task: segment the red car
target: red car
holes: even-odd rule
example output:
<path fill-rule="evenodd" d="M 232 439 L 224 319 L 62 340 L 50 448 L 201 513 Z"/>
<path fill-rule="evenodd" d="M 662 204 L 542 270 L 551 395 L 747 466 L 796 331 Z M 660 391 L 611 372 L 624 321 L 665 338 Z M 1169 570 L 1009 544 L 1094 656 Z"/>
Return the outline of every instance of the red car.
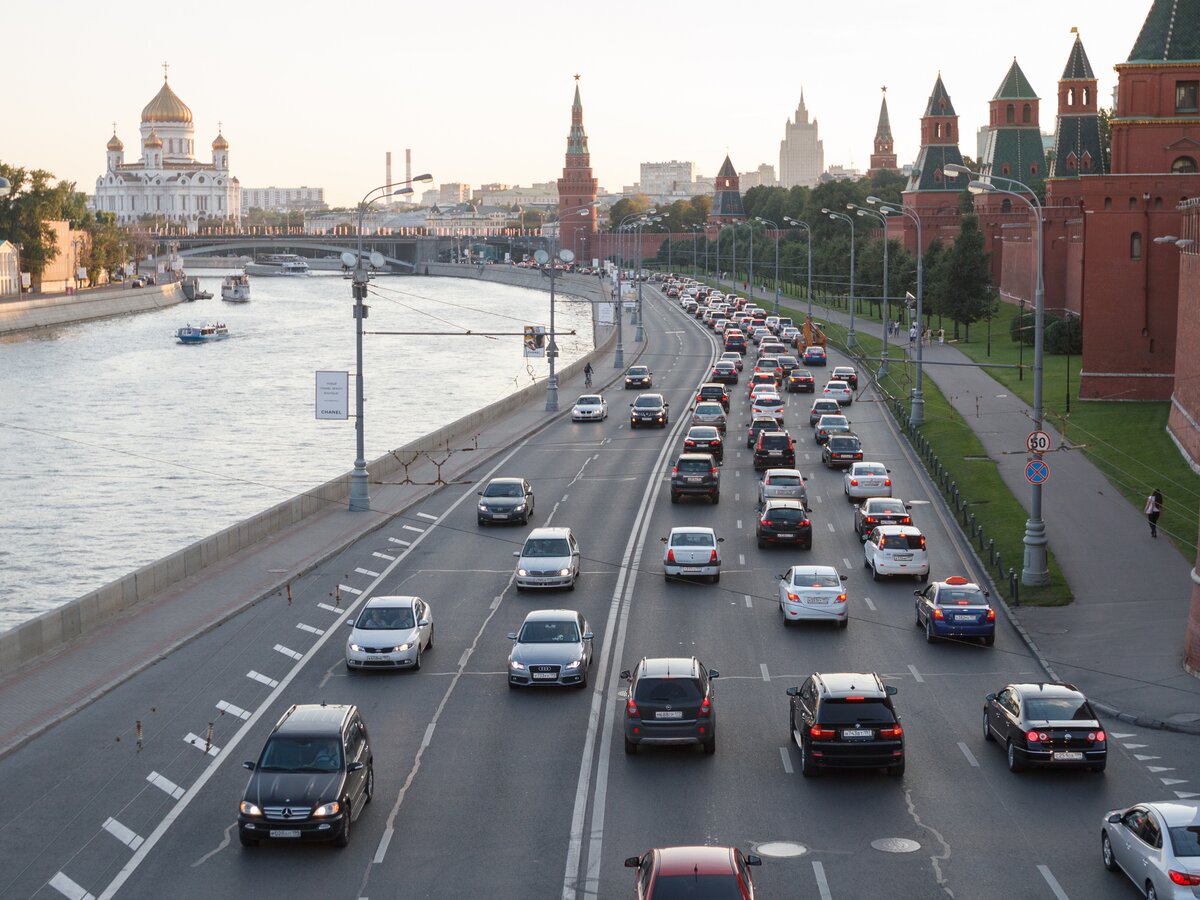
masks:
<path fill-rule="evenodd" d="M 655 898 L 702 897 L 706 900 L 753 900 L 754 890 L 749 867 L 762 865 L 760 858 L 731 847 L 686 846 L 654 849 L 641 856 L 628 857 L 625 861 L 625 867 L 637 869 L 636 896 L 639 900 L 651 900 Z"/>

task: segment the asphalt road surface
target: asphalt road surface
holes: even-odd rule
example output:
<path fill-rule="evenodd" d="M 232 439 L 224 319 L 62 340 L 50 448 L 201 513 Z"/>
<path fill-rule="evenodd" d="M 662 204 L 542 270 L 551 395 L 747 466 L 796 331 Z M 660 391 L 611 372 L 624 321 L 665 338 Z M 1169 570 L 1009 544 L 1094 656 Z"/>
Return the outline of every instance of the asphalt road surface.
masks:
<path fill-rule="evenodd" d="M 1099 827 L 1104 811 L 1144 799 L 1173 798 L 1171 777 L 1192 778 L 1199 765 L 1180 736 L 1113 727 L 1107 773 L 1007 772 L 1001 750 L 981 738 L 982 697 L 1007 682 L 1045 677 L 1003 619 L 994 647 L 926 642 L 914 623 L 911 579 L 874 583 L 866 573 L 839 472 L 823 470 L 806 421 L 810 395 L 788 395 L 787 420 L 808 486 L 814 529 L 814 550 L 757 549 L 753 530 L 757 480 L 742 435 L 748 407 L 744 382 L 736 387 L 720 504 L 670 503 L 666 481 L 694 393 L 718 352 L 713 337 L 654 290 L 645 309 L 648 363 L 673 412 L 669 429 L 628 430 L 627 407 L 635 392 L 608 391 L 611 416 L 604 424 L 558 421 L 475 473 L 471 484 L 447 486 L 419 509 L 388 523 L 294 585 L 291 596 L 262 602 L 139 675 L 0 763 L 9 812 L 0 828 L 0 897 L 235 897 L 576 898 L 633 896 L 633 877 L 622 861 L 651 847 L 693 843 L 735 845 L 765 857 L 755 874 L 759 896 L 797 898 L 1124 898 L 1138 895 L 1131 884 L 1100 866 Z M 357 703 L 369 725 L 374 754 L 377 794 L 354 824 L 350 846 L 239 846 L 235 822 L 246 771 L 278 716 L 293 702 Z M 814 671 L 876 671 L 896 687 L 907 743 L 907 773 L 897 780 L 875 772 L 804 778 L 788 730 L 786 689 Z M 676 747 L 623 753 L 621 671 L 646 656 L 693 655 L 716 670 L 717 754 Z M 505 682 L 506 637 L 530 609 L 579 608 L 597 633 L 588 689 L 509 691 Z M 348 674 L 343 664 L 346 613 L 374 594 L 419 593 L 434 609 L 435 643 L 420 672 Z M 928 540 L 934 579 L 973 572 L 957 532 L 869 388 L 848 411 L 870 460 L 884 461 Z M 776 575 L 797 562 L 829 563 L 848 575 L 851 623 L 845 631 L 815 623 L 784 629 L 776 600 Z M 575 592 L 514 592 L 512 554 L 531 528 L 548 524 L 572 526 L 584 550 L 583 575 Z M 712 525 L 723 538 L 724 573 L 719 584 L 663 583 L 660 539 L 673 525 Z M 536 487 L 536 514 L 529 526 L 477 527 L 474 507 L 476 486 L 492 475 L 525 475 Z"/>

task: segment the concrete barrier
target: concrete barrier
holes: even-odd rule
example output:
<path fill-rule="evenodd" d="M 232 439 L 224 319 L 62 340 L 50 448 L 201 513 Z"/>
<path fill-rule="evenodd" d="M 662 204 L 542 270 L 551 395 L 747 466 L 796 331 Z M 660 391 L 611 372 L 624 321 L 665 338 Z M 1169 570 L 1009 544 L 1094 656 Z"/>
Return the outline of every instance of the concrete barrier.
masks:
<path fill-rule="evenodd" d="M 77 639 L 113 617 L 153 599 L 164 590 L 245 549 L 335 505 L 347 505 L 351 480 L 348 472 L 199 541 L 85 595 L 0 633 L 0 677 L 17 669 L 41 655 Z M 428 452 L 458 448 L 488 425 L 545 394 L 546 385 L 541 380 L 368 463 L 368 470 L 375 479 L 392 476 Z M 557 372 L 562 382 L 580 373 L 586 363 L 603 354 L 615 340 L 615 329 L 606 325 L 603 332 L 595 328 L 595 308 L 593 304 L 593 320 L 597 346 L 593 351 Z M 562 293 L 593 301 L 605 294 L 599 282 L 594 284 L 582 283 Z M 549 289 L 548 280 L 542 285 L 530 279 L 521 286 Z M 443 266 L 452 270 L 467 267 Z M 503 278 L 488 279 L 508 283 Z M 555 288 L 566 287 L 560 281 Z"/>
<path fill-rule="evenodd" d="M 94 289 L 73 295 L 34 296 L 30 298 L 0 303 L 0 336 L 68 324 L 142 312 L 176 305 L 185 299 L 181 282 L 137 288 L 117 286 L 109 289 Z"/>

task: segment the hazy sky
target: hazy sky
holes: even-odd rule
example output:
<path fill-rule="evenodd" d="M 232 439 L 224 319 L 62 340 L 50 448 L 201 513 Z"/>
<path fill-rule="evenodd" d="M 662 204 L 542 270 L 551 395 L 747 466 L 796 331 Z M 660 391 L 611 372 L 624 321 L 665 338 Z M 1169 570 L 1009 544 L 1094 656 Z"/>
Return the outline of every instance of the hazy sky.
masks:
<path fill-rule="evenodd" d="M 819 123 L 827 163 L 867 168 L 884 84 L 900 163 L 912 162 L 919 144 L 919 119 L 939 69 L 960 117 L 964 154 L 975 155 L 974 132 L 987 118 L 987 105 L 1015 56 L 1042 100 L 1042 130 L 1053 131 L 1057 85 L 1078 27 L 1097 76 L 1102 104 L 1109 105 L 1117 63 L 1127 59 L 1152 0 L 1085 6 L 1040 0 L 1009 0 L 994 19 L 972 18 L 960 3 L 851 1 L 834 4 L 775 0 L 574 3 L 534 0 L 512 5 L 466 0 L 450 3 L 324 3 L 168 4 L 133 0 L 119 5 L 47 0 L 11 4 L 0 71 L 6 86 L 0 161 L 48 170 L 90 192 L 102 171 L 113 119 L 131 162 L 137 157 L 140 111 L 162 85 L 162 61 L 170 62 L 170 85 L 194 113 L 198 157 L 207 162 L 219 120 L 230 143 L 231 168 L 244 187 L 323 185 L 332 204 L 350 204 L 384 180 L 384 151 L 392 150 L 395 179 L 403 178 L 404 148 L 412 148 L 414 173 L 431 172 L 437 182 L 528 184 L 558 178 L 563 162 L 575 73 L 579 74 L 593 167 L 602 187 L 616 190 L 637 180 L 640 161 L 691 160 L 700 174 L 714 175 L 727 151 L 740 172 L 778 161 L 779 140 L 803 88 L 807 106 Z"/>

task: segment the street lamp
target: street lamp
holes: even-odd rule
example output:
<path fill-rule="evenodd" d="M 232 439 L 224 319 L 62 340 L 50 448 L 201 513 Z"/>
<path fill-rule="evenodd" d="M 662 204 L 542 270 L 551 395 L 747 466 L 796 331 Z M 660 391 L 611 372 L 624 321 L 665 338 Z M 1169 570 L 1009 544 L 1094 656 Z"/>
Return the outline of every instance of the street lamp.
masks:
<path fill-rule="evenodd" d="M 617 235 L 618 257 L 617 294 L 616 303 L 617 329 L 617 345 L 614 357 L 614 368 L 624 369 L 623 340 L 623 280 L 625 261 L 625 241 L 621 233 L 629 221 L 637 218 L 644 213 L 632 213 L 622 218 L 614 230 Z M 652 215 L 657 212 L 656 207 L 646 211 L 643 215 Z"/>
<path fill-rule="evenodd" d="M 855 271 L 855 227 L 854 218 L 844 213 L 832 211 L 822 207 L 821 212 L 830 218 L 845 221 L 850 225 L 851 233 L 850 256 L 850 287 L 849 291 L 850 323 L 847 335 L 847 349 L 853 349 L 855 345 Z"/>
<path fill-rule="evenodd" d="M 778 316 L 780 309 L 779 263 L 779 248 L 780 232 L 778 224 L 762 217 L 755 217 L 756 221 L 771 226 L 775 233 L 775 271 L 774 275 L 775 289 L 774 312 Z"/>
<path fill-rule="evenodd" d="M 635 312 L 635 342 L 639 343 L 644 341 L 644 332 L 642 311 L 643 293 L 643 281 L 641 276 L 642 242 L 642 231 L 646 225 L 663 221 L 661 216 L 651 217 L 647 214 L 633 224 L 632 228 L 636 236 L 636 249 L 639 266 L 637 282 L 637 304 Z"/>
<path fill-rule="evenodd" d="M 695 233 L 692 241 L 693 247 L 693 261 L 692 272 L 693 278 L 697 273 L 697 240 L 702 231 L 702 225 L 694 224 L 688 228 Z"/>
<path fill-rule="evenodd" d="M 945 164 L 942 171 L 957 175 L 967 175 L 972 179 L 967 188 L 974 192 L 991 192 L 1017 198 L 1027 205 L 1035 218 L 1037 243 L 1036 250 L 1035 323 L 1033 406 L 1032 415 L 1033 431 L 1042 431 L 1043 422 L 1044 312 L 1044 217 L 1040 202 L 1028 185 L 1014 179 L 995 175 L 985 176 L 959 164 Z M 1031 486 L 1031 507 L 1024 537 L 1024 557 L 1021 581 L 1028 585 L 1043 585 L 1049 582 L 1046 530 L 1042 515 L 1042 485 L 1034 482 Z M 991 180 L 1000 180 L 1022 190 L 1002 189 L 993 184 Z M 1044 455 L 1040 452 L 1033 452 L 1034 459 L 1040 461 Z"/>
<path fill-rule="evenodd" d="M 785 216 L 784 222 L 791 225 L 806 230 L 808 248 L 807 277 L 808 317 L 811 323 L 812 315 L 812 240 L 813 236 L 811 227 L 808 223 Z"/>
<path fill-rule="evenodd" d="M 907 207 L 890 205 L 876 196 L 867 196 L 868 204 L 879 206 L 881 212 L 885 215 L 900 213 L 915 223 L 917 231 L 917 251 L 916 318 L 918 327 L 922 324 L 924 275 L 922 225 L 920 216 L 913 210 Z M 917 428 L 924 424 L 923 367 L 923 347 L 919 333 L 916 342 L 916 375 L 911 397 L 910 423 Z"/>
<path fill-rule="evenodd" d="M 556 371 L 556 359 L 558 354 L 555 325 L 555 281 L 559 259 L 566 265 L 575 261 L 574 251 L 560 247 L 559 251 L 552 256 L 542 249 L 535 253 L 535 260 L 544 266 L 549 260 L 550 266 L 549 274 L 550 280 L 550 331 L 546 352 L 549 363 L 545 411 L 555 413 L 558 409 L 558 383 Z M 590 205 L 559 212 L 559 227 L 557 231 L 557 242 L 561 245 L 561 229 L 565 212 L 575 212 L 582 217 L 588 216 L 592 210 Z"/>
<path fill-rule="evenodd" d="M 394 191 L 391 184 L 374 188 L 366 193 L 358 205 L 357 255 L 346 252 L 342 254 L 342 262 L 347 266 L 354 265 L 352 288 L 356 326 L 356 458 L 350 478 L 349 509 L 353 511 L 370 511 L 369 485 L 365 459 L 362 326 L 368 309 L 363 302 L 366 297 L 369 278 L 367 257 L 364 253 L 363 233 L 365 212 L 372 203 L 399 194 L 411 194 L 413 182 L 431 182 L 434 178 L 429 174 L 424 174 L 403 183 L 404 187 Z M 384 261 L 382 255 L 373 250 L 370 263 L 378 268 Z"/>
<path fill-rule="evenodd" d="M 855 210 L 859 217 L 869 216 L 879 221 L 883 228 L 883 271 L 884 275 L 883 292 L 883 345 L 882 358 L 879 371 L 879 377 L 886 377 L 889 352 L 889 307 L 888 298 L 889 280 L 888 275 L 889 271 L 888 258 L 889 251 L 887 233 L 886 216 L 874 210 L 864 208 L 852 203 L 847 203 L 847 209 Z"/>

